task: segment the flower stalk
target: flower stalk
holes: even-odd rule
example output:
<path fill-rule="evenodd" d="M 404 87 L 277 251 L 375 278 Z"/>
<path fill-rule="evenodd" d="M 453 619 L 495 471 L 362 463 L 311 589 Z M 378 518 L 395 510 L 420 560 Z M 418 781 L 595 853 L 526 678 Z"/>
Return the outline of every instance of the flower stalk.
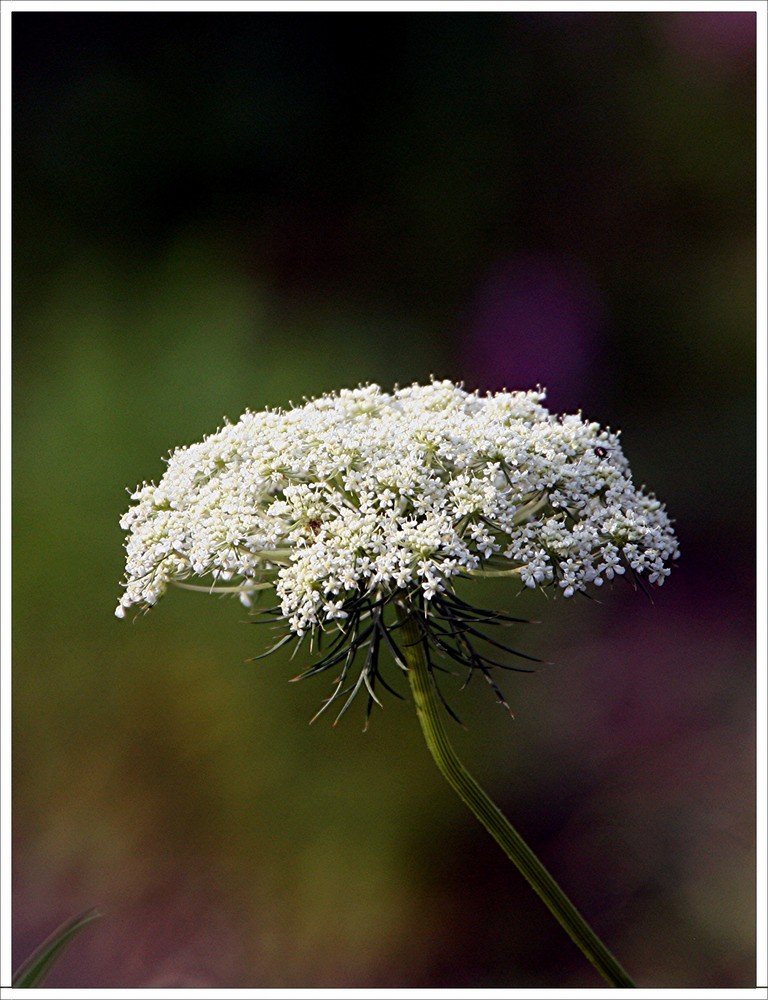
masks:
<path fill-rule="evenodd" d="M 462 764 L 448 740 L 440 715 L 439 703 L 430 665 L 426 640 L 408 603 L 400 603 L 398 607 L 402 653 L 408 669 L 408 677 L 419 721 L 429 750 L 439 769 L 450 785 L 517 867 L 571 938 L 598 971 L 611 986 L 620 988 L 635 987 L 635 983 L 613 955 L 591 928 L 523 839 Z"/>

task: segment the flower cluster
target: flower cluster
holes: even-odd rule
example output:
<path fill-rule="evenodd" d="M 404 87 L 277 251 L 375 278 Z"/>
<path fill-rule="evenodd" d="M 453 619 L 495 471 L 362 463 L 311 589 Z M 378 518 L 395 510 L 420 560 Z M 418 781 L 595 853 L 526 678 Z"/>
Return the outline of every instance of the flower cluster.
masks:
<path fill-rule="evenodd" d="M 374 384 L 322 396 L 288 411 L 249 412 L 197 444 L 173 451 L 160 482 L 142 485 L 131 497 L 136 502 L 120 520 L 128 534 L 125 591 L 115 612 L 122 618 L 130 606 L 153 606 L 169 586 L 198 578 L 208 579 L 206 590 L 233 590 L 247 606 L 256 591 L 274 587 L 291 632 L 298 636 L 349 616 L 353 603 L 365 595 L 378 600 L 401 592 L 417 593 L 426 602 L 452 595 L 455 578 L 464 575 L 515 575 L 528 588 L 555 586 L 567 597 L 627 572 L 661 585 L 677 552 L 677 540 L 661 502 L 634 486 L 617 435 L 576 415 L 552 416 L 542 404 L 544 392 L 469 393 L 447 380 L 385 392 Z"/>

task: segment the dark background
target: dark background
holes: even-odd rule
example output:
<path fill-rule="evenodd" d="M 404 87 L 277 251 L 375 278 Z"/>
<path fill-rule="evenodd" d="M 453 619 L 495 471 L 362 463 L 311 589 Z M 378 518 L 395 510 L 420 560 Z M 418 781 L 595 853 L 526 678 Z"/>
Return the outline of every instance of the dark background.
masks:
<path fill-rule="evenodd" d="M 444 376 L 483 389 L 547 387 L 549 404 L 619 428 L 637 479 L 659 493 L 676 521 L 684 557 L 652 603 L 626 586 L 572 603 L 480 584 L 471 596 L 542 620 L 520 632 L 519 643 L 554 664 L 505 684 L 514 722 L 480 688 L 455 695 L 468 732 L 452 726 L 454 745 L 640 984 L 651 987 L 721 988 L 754 986 L 754 216 L 755 14 L 746 13 L 14 14 L 14 435 L 15 963 L 61 920 L 93 904 L 105 911 L 49 977 L 51 987 L 596 987 L 600 979 L 445 785 L 425 752 L 410 703 L 391 699 L 363 735 L 362 707 L 336 728 L 306 724 L 327 691 L 326 678 L 289 687 L 298 666 L 279 658 L 245 663 L 267 643 L 236 604 L 176 591 L 134 624 L 113 618 L 123 564 L 118 518 L 129 503 L 125 488 L 162 475 L 162 455 L 251 410 L 370 380 L 390 386 Z"/>

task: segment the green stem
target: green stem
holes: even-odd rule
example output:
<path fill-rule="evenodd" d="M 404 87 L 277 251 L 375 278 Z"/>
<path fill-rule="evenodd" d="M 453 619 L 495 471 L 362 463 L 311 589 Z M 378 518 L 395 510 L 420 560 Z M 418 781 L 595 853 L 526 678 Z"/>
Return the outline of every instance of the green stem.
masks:
<path fill-rule="evenodd" d="M 438 699 L 423 636 L 415 618 L 405 603 L 399 607 L 402 630 L 402 648 L 418 716 L 427 745 L 438 767 L 451 786 L 515 864 L 573 940 L 609 984 L 615 987 L 636 987 L 635 983 L 589 926 L 522 838 L 460 762 L 448 740 L 440 715 Z"/>

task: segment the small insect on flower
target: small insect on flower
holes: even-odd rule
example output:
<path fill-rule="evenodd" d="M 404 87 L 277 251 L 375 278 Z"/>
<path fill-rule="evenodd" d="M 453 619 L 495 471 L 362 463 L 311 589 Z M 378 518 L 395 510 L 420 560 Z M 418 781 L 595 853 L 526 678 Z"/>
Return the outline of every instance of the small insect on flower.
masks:
<path fill-rule="evenodd" d="M 595 446 L 594 451 L 598 458 L 605 458 L 609 454 L 609 450 L 602 446 Z"/>

